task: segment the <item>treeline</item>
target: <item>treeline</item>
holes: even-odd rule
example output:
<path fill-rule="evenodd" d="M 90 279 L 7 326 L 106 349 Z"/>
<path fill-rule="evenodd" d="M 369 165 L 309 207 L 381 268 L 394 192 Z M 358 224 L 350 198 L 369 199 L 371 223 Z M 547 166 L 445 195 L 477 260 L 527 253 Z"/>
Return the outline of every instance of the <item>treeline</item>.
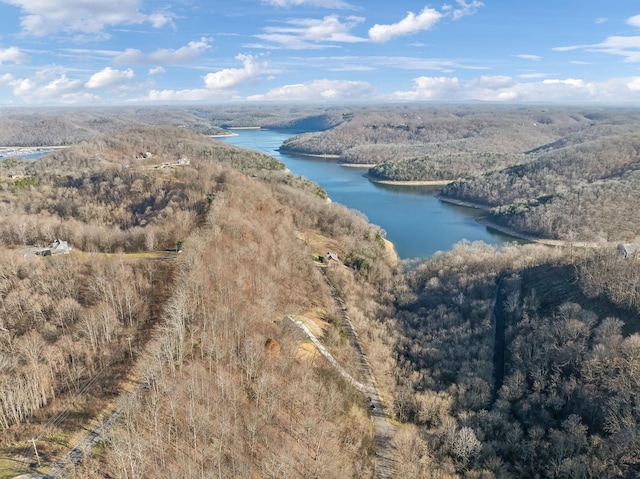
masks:
<path fill-rule="evenodd" d="M 395 437 L 401 477 L 635 477 L 640 460 L 637 450 L 639 416 L 633 412 L 638 400 L 639 337 L 637 308 L 628 299 L 637 296 L 637 286 L 614 280 L 618 292 L 610 291 L 614 259 L 604 261 L 601 253 L 584 252 L 580 259 L 581 269 L 576 270 L 557 252 L 537 246 L 495 248 L 484 245 L 461 244 L 418 265 L 408 275 L 408 288 L 398 292 L 398 321 L 402 328 L 399 353 L 403 367 L 396 376 L 398 387 L 394 412 L 403 420 L 415 425 Z M 498 316 L 504 320 L 504 337 L 500 339 Z M 632 318 L 632 328 L 624 327 L 625 318 Z M 634 295 L 620 293 L 632 289 Z M 582 291 L 575 283 L 587 286 Z"/>

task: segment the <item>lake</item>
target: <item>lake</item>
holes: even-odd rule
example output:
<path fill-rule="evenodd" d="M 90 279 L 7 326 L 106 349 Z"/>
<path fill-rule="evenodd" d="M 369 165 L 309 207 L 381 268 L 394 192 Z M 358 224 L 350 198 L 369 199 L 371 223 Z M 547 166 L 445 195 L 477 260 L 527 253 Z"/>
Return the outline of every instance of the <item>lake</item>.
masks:
<path fill-rule="evenodd" d="M 317 183 L 325 189 L 331 200 L 364 213 L 369 220 L 386 231 L 386 238 L 393 243 L 400 258 L 404 259 L 429 257 L 438 250 L 447 250 L 460 240 L 481 241 L 492 244 L 498 244 L 515 239 L 498 233 L 476 222 L 474 218 L 481 214 L 479 210 L 448 204 L 434 197 L 438 188 L 423 186 L 393 186 L 373 183 L 363 176 L 368 169 L 342 166 L 334 160 L 281 153 L 277 150 L 285 140 L 293 135 L 289 132 L 268 130 L 249 129 L 233 131 L 237 136 L 217 138 L 230 144 L 263 152 L 282 161 L 290 171 Z"/>

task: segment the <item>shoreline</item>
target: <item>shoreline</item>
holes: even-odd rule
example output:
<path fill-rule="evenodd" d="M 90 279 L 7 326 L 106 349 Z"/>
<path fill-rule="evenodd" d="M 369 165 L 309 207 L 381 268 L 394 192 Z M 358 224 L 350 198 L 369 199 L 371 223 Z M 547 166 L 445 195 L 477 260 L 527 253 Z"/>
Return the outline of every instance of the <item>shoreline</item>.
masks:
<path fill-rule="evenodd" d="M 455 199 L 441 196 L 442 195 L 435 195 L 435 197 L 441 201 L 455 205 L 460 206 L 476 209 L 488 212 L 492 207 L 491 206 L 483 205 L 476 203 L 460 200 Z"/>
<path fill-rule="evenodd" d="M 223 134 L 207 135 L 212 138 L 225 138 L 227 137 L 240 136 L 236 133 L 231 133 Z"/>
<path fill-rule="evenodd" d="M 411 181 L 389 180 L 383 180 L 372 177 L 366 174 L 362 176 L 364 176 L 370 181 L 374 183 L 380 184 L 402 186 L 444 186 L 450 183 L 455 180 L 415 180 Z"/>
<path fill-rule="evenodd" d="M 566 240 L 544 238 L 520 232 L 504 226 L 491 222 L 486 215 L 475 217 L 475 221 L 484 226 L 503 234 L 514 238 L 532 243 L 555 247 L 571 247 L 591 248 L 598 247 L 599 243 L 580 241 L 573 242 Z M 461 200 L 446 198 L 436 195 L 436 198 L 444 202 L 460 206 L 477 209 L 488 212 L 491 207 Z"/>
<path fill-rule="evenodd" d="M 349 163 L 337 163 L 341 166 L 352 168 L 364 168 L 368 169 L 372 168 L 376 166 L 376 164 L 369 164 Z"/>
<path fill-rule="evenodd" d="M 319 158 L 338 159 L 341 155 L 325 154 L 319 154 L 303 153 L 295 151 L 286 151 L 288 150 L 281 151 L 279 147 L 277 151 L 278 151 L 282 153 L 293 155 L 310 157 Z"/>

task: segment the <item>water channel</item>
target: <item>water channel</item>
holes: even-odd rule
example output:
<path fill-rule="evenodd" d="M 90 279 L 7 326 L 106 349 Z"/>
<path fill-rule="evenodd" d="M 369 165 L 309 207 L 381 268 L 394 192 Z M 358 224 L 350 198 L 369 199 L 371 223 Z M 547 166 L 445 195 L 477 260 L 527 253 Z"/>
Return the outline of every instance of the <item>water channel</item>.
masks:
<path fill-rule="evenodd" d="M 331 200 L 364 213 L 370 221 L 386 231 L 386 236 L 394 245 L 399 256 L 403 259 L 428 257 L 438 250 L 447 250 L 460 240 L 481 241 L 492 244 L 498 244 L 515 239 L 500 234 L 473 220 L 481 213 L 477 210 L 453 205 L 441 201 L 435 197 L 436 188 L 424 186 L 396 186 L 376 184 L 365 178 L 366 169 L 341 166 L 334 160 L 281 153 L 277 149 L 292 133 L 269 130 L 247 129 L 234 131 L 237 135 L 218 139 L 230 144 L 263 152 L 280 160 L 293 172 L 319 184 L 326 190 Z"/>

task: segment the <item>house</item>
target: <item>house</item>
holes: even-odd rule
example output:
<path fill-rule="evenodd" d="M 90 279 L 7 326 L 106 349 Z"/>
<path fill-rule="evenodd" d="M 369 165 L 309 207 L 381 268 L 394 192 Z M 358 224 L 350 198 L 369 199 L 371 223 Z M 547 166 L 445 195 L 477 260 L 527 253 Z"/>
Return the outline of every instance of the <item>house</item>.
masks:
<path fill-rule="evenodd" d="M 327 252 L 326 257 L 327 263 L 329 263 L 332 261 L 338 262 L 339 261 L 337 253 Z"/>
<path fill-rule="evenodd" d="M 57 239 L 49 246 L 49 250 L 50 249 L 52 254 L 69 254 L 71 250 L 71 249 L 68 245 L 68 241 L 63 241 L 59 239 Z"/>
<path fill-rule="evenodd" d="M 72 249 L 68 246 L 68 242 L 58 239 L 57 239 L 48 247 L 35 252 L 36 255 L 43 256 L 49 256 L 61 254 L 69 254 Z"/>
<path fill-rule="evenodd" d="M 635 243 L 631 244 L 630 242 L 626 244 L 619 244 L 617 248 L 619 255 L 625 258 L 634 257 L 639 256 L 640 250 L 640 244 Z"/>

